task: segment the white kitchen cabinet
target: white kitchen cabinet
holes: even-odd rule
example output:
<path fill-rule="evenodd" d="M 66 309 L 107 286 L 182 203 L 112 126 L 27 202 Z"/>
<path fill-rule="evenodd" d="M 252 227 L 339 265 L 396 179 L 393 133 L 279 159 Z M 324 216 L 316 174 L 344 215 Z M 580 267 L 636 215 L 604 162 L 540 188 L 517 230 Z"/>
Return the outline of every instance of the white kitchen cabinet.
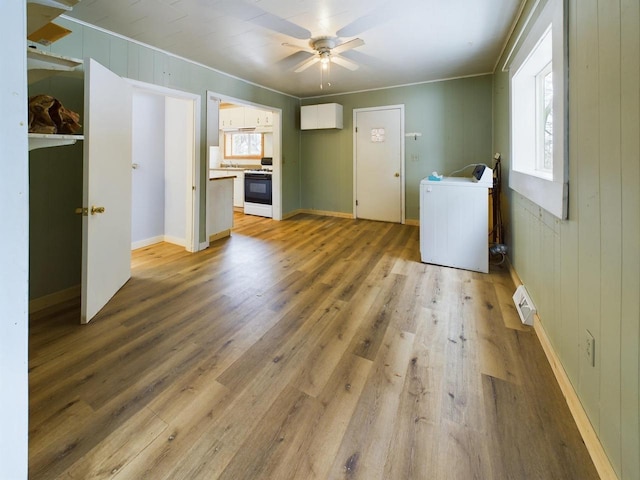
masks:
<path fill-rule="evenodd" d="M 252 128 L 260 126 L 261 114 L 261 110 L 245 107 L 241 109 L 244 111 L 244 123 L 243 127 L 248 128 Z"/>
<path fill-rule="evenodd" d="M 260 113 L 259 120 L 262 123 L 258 126 L 268 127 L 273 126 L 273 115 L 271 111 L 262 111 L 261 109 Z"/>
<path fill-rule="evenodd" d="M 234 128 L 243 128 L 245 123 L 244 112 L 244 108 L 227 108 L 223 109 L 220 109 L 219 116 L 219 125 L 221 129 Z"/>
<path fill-rule="evenodd" d="M 220 169 L 211 169 L 210 172 L 209 178 L 217 178 L 230 176 L 234 176 L 234 182 L 233 203 L 234 207 L 244 207 L 244 170 L 218 168 Z"/>
<path fill-rule="evenodd" d="M 219 120 L 219 129 L 226 129 L 253 128 L 273 126 L 273 119 L 272 112 L 249 107 L 237 107 L 235 108 L 228 108 L 220 109 Z"/>
<path fill-rule="evenodd" d="M 324 129 L 343 129 L 343 109 L 342 105 L 335 103 L 329 103 L 327 104 L 310 105 L 301 107 L 301 130 Z"/>

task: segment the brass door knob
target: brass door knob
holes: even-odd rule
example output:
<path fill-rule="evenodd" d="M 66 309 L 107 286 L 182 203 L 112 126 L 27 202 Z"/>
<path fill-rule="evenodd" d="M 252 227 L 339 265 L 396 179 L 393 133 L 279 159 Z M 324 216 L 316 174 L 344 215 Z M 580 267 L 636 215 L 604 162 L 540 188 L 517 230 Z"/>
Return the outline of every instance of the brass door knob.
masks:
<path fill-rule="evenodd" d="M 400 175 L 400 173 L 396 172 L 395 175 L 395 177 L 399 177 Z"/>
<path fill-rule="evenodd" d="M 103 213 L 105 212 L 105 208 L 104 207 L 100 207 L 92 206 L 91 209 L 91 214 L 94 215 L 99 213 Z"/>

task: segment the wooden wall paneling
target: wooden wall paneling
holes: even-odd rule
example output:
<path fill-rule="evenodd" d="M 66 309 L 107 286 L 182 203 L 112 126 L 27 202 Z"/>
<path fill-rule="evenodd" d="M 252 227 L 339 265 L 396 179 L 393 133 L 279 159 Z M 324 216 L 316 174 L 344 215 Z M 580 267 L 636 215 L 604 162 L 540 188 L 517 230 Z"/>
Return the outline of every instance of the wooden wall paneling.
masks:
<path fill-rule="evenodd" d="M 578 334 L 580 327 L 579 314 L 579 293 L 578 289 L 579 269 L 579 259 L 578 250 L 579 238 L 578 209 L 580 164 L 577 155 L 573 153 L 578 151 L 578 137 L 572 129 L 572 125 L 577 125 L 578 117 L 577 103 L 575 101 L 569 109 L 569 142 L 568 146 L 569 162 L 569 189 L 568 220 L 561 223 L 560 230 L 561 256 L 562 260 L 560 273 L 562 288 L 562 305 L 561 309 L 562 323 L 562 338 L 560 342 L 561 348 L 556 352 L 563 362 L 563 366 L 576 392 L 579 381 L 580 361 L 581 350 Z M 569 26 L 568 38 L 569 46 L 577 45 L 577 22 L 576 9 L 571 5 L 568 10 L 569 16 L 568 22 Z M 577 71 L 578 63 L 575 55 L 569 55 L 569 71 Z M 576 91 L 573 85 L 576 80 L 569 78 L 569 92 L 571 96 Z"/>
<path fill-rule="evenodd" d="M 556 300 L 561 294 L 559 282 L 559 270 L 560 266 L 557 262 L 558 258 L 557 249 L 556 234 L 546 224 L 542 223 L 541 226 L 542 238 L 540 243 L 541 247 L 541 262 L 537 265 L 542 265 L 543 269 L 539 279 L 542 296 L 540 299 L 541 311 L 540 317 L 546 319 L 544 324 L 546 330 L 549 334 L 556 349 L 559 347 L 558 342 L 561 318 L 557 309 L 557 304 Z"/>
<path fill-rule="evenodd" d="M 636 0 L 621 0 L 621 38 L 620 67 L 621 89 L 620 133 L 621 137 L 621 167 L 622 243 L 621 248 L 623 261 L 622 265 L 620 345 L 621 375 L 622 386 L 621 393 L 621 479 L 640 478 L 640 308 L 640 220 L 639 216 L 640 202 L 640 140 L 638 133 L 640 129 L 640 35 L 640 3 Z"/>
<path fill-rule="evenodd" d="M 621 413 L 620 409 L 621 395 L 620 333 L 622 252 L 621 197 L 621 168 L 620 115 L 621 109 L 620 66 L 620 2 L 602 2 L 598 3 L 598 38 L 600 114 L 599 118 L 600 152 L 600 224 L 601 250 L 600 263 L 601 267 L 600 286 L 601 307 L 600 318 L 602 324 L 599 337 L 596 341 L 596 354 L 599 358 L 600 372 L 600 417 L 607 420 L 600 423 L 599 434 L 609 457 L 618 474 L 621 461 Z"/>
<path fill-rule="evenodd" d="M 139 55 L 139 45 L 135 43 L 131 42 L 127 42 L 127 73 L 126 77 L 133 79 L 139 79 L 139 66 L 140 62 Z"/>
<path fill-rule="evenodd" d="M 577 389 L 579 377 L 580 359 L 581 350 L 579 346 L 578 335 L 580 325 L 578 313 L 579 309 L 578 274 L 578 224 L 574 219 L 563 223 L 559 246 L 561 260 L 559 273 L 561 288 L 560 309 L 559 314 L 561 318 L 560 337 L 557 341 L 559 348 L 557 352 L 563 363 L 564 368 L 573 385 Z M 577 190 L 577 185 L 572 184 L 572 189 Z"/>
<path fill-rule="evenodd" d="M 168 59 L 168 70 L 170 77 L 167 86 L 174 88 L 179 89 L 185 84 L 185 80 L 189 69 L 188 65 L 185 62 L 178 58 L 171 55 Z"/>
<path fill-rule="evenodd" d="M 539 219 L 532 218 L 531 226 L 532 230 L 537 236 L 534 248 L 538 256 L 532 259 L 531 266 L 536 265 L 540 268 L 535 269 L 535 286 L 534 291 L 538 292 L 536 299 L 541 318 L 545 318 L 545 328 L 553 332 L 556 321 L 554 308 L 552 288 L 555 281 L 554 246 L 552 239 L 553 234 L 544 223 Z"/>
<path fill-rule="evenodd" d="M 110 35 L 106 33 L 86 26 L 82 26 L 83 32 L 83 58 L 89 57 L 95 60 L 99 63 L 108 68 L 110 67 Z"/>
<path fill-rule="evenodd" d="M 55 23 L 72 30 L 72 33 L 53 43 L 50 47 L 46 47 L 38 45 L 38 48 L 49 50 L 49 48 L 51 52 L 78 59 L 83 59 L 84 55 L 83 49 L 84 27 L 78 24 L 70 22 L 62 18 L 58 18 Z"/>
<path fill-rule="evenodd" d="M 167 73 L 168 65 L 168 61 L 167 56 L 163 53 L 154 49 L 152 52 L 153 64 L 153 79 L 152 83 L 157 85 L 166 86 L 168 74 Z"/>
<path fill-rule="evenodd" d="M 122 77 L 128 77 L 128 72 L 129 42 L 119 37 L 111 36 L 110 39 L 110 52 L 109 69 L 113 72 Z"/>
<path fill-rule="evenodd" d="M 154 83 L 154 59 L 153 50 L 149 48 L 140 45 L 138 48 L 138 75 L 137 80 L 148 83 Z"/>
<path fill-rule="evenodd" d="M 600 227 L 600 193 L 599 178 L 600 174 L 599 155 L 600 150 L 598 124 L 594 119 L 600 118 L 599 97 L 598 57 L 593 53 L 598 51 L 597 0 L 581 0 L 572 4 L 577 12 L 577 68 L 571 73 L 574 81 L 570 95 L 578 109 L 578 122 L 573 126 L 571 133 L 578 136 L 578 150 L 572 153 L 572 158 L 580 162 L 581 174 L 577 180 L 579 187 L 579 246 L 579 308 L 578 313 L 580 321 L 577 339 L 580 346 L 584 346 L 585 331 L 589 330 L 599 345 L 600 339 L 600 258 L 601 254 Z M 599 432 L 599 385 L 600 363 L 596 357 L 596 367 L 589 365 L 586 355 L 581 354 L 580 373 L 577 389 L 583 404 L 596 432 Z"/>
<path fill-rule="evenodd" d="M 444 153 L 445 165 L 450 162 L 454 164 L 462 162 L 460 167 L 473 162 L 464 157 L 464 142 L 459 140 L 452 132 L 459 130 L 461 125 L 464 125 L 464 97 L 468 87 L 466 86 L 455 95 L 453 85 L 442 84 L 441 88 L 443 96 L 447 99 L 447 106 L 444 111 L 442 133 L 445 139 L 445 148 Z M 454 171 L 452 167 L 447 166 L 448 172 Z"/>

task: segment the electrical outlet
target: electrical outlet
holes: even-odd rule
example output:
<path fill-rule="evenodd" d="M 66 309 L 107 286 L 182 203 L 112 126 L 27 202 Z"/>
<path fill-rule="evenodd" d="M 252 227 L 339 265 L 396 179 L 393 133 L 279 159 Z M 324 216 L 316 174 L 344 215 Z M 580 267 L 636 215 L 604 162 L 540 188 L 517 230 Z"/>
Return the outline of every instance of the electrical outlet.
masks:
<path fill-rule="evenodd" d="M 587 330 L 585 330 L 585 351 L 586 357 L 589 363 L 592 367 L 595 366 L 595 340 L 592 334 Z"/>

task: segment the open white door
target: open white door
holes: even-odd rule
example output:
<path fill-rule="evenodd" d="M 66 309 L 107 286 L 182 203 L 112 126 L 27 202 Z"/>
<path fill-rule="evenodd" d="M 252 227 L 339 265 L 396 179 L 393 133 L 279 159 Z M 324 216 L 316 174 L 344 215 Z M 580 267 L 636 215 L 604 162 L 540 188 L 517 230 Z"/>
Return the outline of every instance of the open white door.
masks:
<path fill-rule="evenodd" d="M 92 59 L 86 59 L 85 64 L 84 149 L 83 172 L 83 207 L 89 209 L 83 217 L 82 260 L 81 323 L 88 323 L 131 276 L 131 174 L 132 90 L 130 84 Z"/>

